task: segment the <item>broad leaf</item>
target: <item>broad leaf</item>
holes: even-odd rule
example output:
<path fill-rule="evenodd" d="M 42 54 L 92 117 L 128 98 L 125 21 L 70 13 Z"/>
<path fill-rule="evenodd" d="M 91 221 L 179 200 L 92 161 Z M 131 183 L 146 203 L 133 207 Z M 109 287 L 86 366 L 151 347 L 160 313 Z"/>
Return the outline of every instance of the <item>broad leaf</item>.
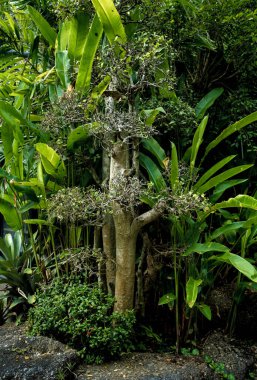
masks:
<path fill-rule="evenodd" d="M 66 50 L 64 51 L 60 51 L 56 52 L 55 61 L 55 66 L 57 75 L 59 78 L 61 82 L 61 84 L 64 90 L 68 90 L 67 89 L 70 83 L 70 77 L 69 73 L 70 65 L 70 60 L 68 56 L 68 51 Z"/>
<path fill-rule="evenodd" d="M 186 284 L 186 301 L 189 307 L 192 308 L 194 305 L 196 301 L 198 293 L 199 286 L 202 284 L 202 280 L 200 279 L 195 279 L 191 277 L 190 277 Z"/>
<path fill-rule="evenodd" d="M 210 306 L 209 306 L 205 304 L 200 303 L 195 305 L 200 312 L 209 320 L 213 319 L 212 318 L 212 314 Z"/>
<path fill-rule="evenodd" d="M 61 158 L 51 147 L 46 144 L 42 143 L 39 143 L 35 145 L 36 149 L 40 154 L 40 159 L 41 157 L 42 164 L 46 172 L 56 178 L 62 178 L 66 176 L 66 169 L 64 163 Z"/>
<path fill-rule="evenodd" d="M 21 218 L 19 214 L 17 209 L 10 203 L 3 199 L 0 199 L 0 212 L 3 216 L 6 222 L 12 229 L 16 231 L 21 229 L 22 227 L 22 223 Z"/>
<path fill-rule="evenodd" d="M 80 145 L 84 143 L 88 139 L 90 130 L 91 128 L 91 124 L 85 124 L 87 125 L 80 126 L 76 128 L 69 134 L 67 142 L 67 148 L 68 150 L 72 150 L 76 148 Z"/>
<path fill-rule="evenodd" d="M 207 252 L 225 252 L 229 251 L 229 248 L 226 246 L 222 244 L 213 242 L 210 242 L 206 243 L 195 243 L 188 248 L 187 249 L 183 254 L 182 256 L 188 256 L 193 253 L 203 254 Z"/>
<path fill-rule="evenodd" d="M 215 101 L 224 91 L 224 89 L 222 88 L 216 88 L 212 90 L 208 93 L 208 94 L 204 96 L 196 106 L 195 108 L 195 112 L 198 120 L 202 119 L 208 109 L 213 105 Z"/>
<path fill-rule="evenodd" d="M 218 237 L 227 233 L 236 231 L 241 228 L 244 228 L 245 224 L 245 222 L 243 221 L 241 222 L 235 222 L 228 224 L 225 225 L 216 229 L 210 236 L 208 240 L 213 240 L 218 238 Z"/>
<path fill-rule="evenodd" d="M 176 297 L 174 293 L 168 293 L 164 295 L 159 299 L 158 305 L 160 306 L 161 305 L 169 304 L 175 301 L 176 299 Z"/>
<path fill-rule="evenodd" d="M 143 112 L 146 116 L 145 124 L 148 126 L 151 126 L 154 122 L 157 116 L 160 112 L 165 113 L 165 109 L 164 111 L 163 107 L 158 107 L 158 108 L 147 110 L 143 110 Z"/>
<path fill-rule="evenodd" d="M 94 6 L 97 14 L 103 26 L 106 35 L 111 45 L 117 40 L 125 44 L 127 37 L 126 39 L 126 34 L 119 14 L 112 0 L 107 0 L 103 1 L 99 0 L 91 0 Z"/>
<path fill-rule="evenodd" d="M 240 272 L 253 282 L 257 283 L 257 271 L 255 267 L 252 264 L 242 257 L 238 255 L 228 252 L 227 252 L 220 256 L 213 256 L 209 259 L 227 263 L 232 265 L 233 266 Z"/>
<path fill-rule="evenodd" d="M 218 203 L 211 207 L 210 211 L 213 212 L 219 209 L 224 208 L 246 208 L 250 209 L 257 210 L 257 200 L 254 198 L 250 196 L 246 195 L 239 195 L 237 196 L 229 199 L 229 200 Z"/>

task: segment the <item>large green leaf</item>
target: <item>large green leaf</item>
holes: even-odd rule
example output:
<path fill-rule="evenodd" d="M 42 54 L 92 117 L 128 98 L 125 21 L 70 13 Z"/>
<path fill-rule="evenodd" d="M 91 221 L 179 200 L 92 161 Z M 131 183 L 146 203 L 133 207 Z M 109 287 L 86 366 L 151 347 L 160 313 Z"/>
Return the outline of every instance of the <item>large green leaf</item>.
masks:
<path fill-rule="evenodd" d="M 246 195 L 239 195 L 237 196 L 228 200 L 216 204 L 211 207 L 210 212 L 213 212 L 219 209 L 226 208 L 246 208 L 250 209 L 257 210 L 257 200 L 254 198 L 250 196 Z"/>
<path fill-rule="evenodd" d="M 240 130 L 244 127 L 256 121 L 257 121 L 257 111 L 253 113 L 252 113 L 223 130 L 220 135 L 209 144 L 206 149 L 205 152 L 203 159 L 205 158 L 207 154 L 221 142 L 226 138 L 232 134 Z"/>
<path fill-rule="evenodd" d="M 32 19 L 36 25 L 47 42 L 52 46 L 54 46 L 57 35 L 57 34 L 47 21 L 36 9 L 31 6 L 28 6 L 27 8 Z"/>
<path fill-rule="evenodd" d="M 216 88 L 212 90 L 209 93 L 203 97 L 196 106 L 195 109 L 196 115 L 198 120 L 202 119 L 208 109 L 212 106 L 215 101 L 224 91 L 224 89 L 222 88 Z"/>
<path fill-rule="evenodd" d="M 154 122 L 157 116 L 160 112 L 165 113 L 165 109 L 164 111 L 163 107 L 158 107 L 154 109 L 149 109 L 143 110 L 143 114 L 145 114 L 146 118 L 145 123 L 147 126 L 151 126 Z"/>
<path fill-rule="evenodd" d="M 200 312 L 209 320 L 213 319 L 212 318 L 212 314 L 210 306 L 206 305 L 207 304 L 200 303 L 195 305 Z"/>
<path fill-rule="evenodd" d="M 61 82 L 61 84 L 64 90 L 68 90 L 67 89 L 70 83 L 70 77 L 69 73 L 70 67 L 70 61 L 67 50 L 63 51 L 60 51 L 56 52 L 55 59 L 55 66 L 57 75 L 59 78 Z"/>
<path fill-rule="evenodd" d="M 196 131 L 193 138 L 191 154 L 190 161 L 190 166 L 191 176 L 192 174 L 194 169 L 197 156 L 200 146 L 203 140 L 203 135 L 208 121 L 208 117 L 206 116 L 201 122 Z"/>
<path fill-rule="evenodd" d="M 205 193 L 206 192 L 212 188 L 220 184 L 230 178 L 252 167 L 254 165 L 241 165 L 223 172 L 220 174 L 212 178 L 204 184 L 197 189 L 197 192 L 201 194 Z"/>
<path fill-rule="evenodd" d="M 186 284 L 186 301 L 189 307 L 192 308 L 194 305 L 196 301 L 198 293 L 199 286 L 202 284 L 202 280 L 200 279 L 195 279 L 191 277 L 190 277 Z"/>
<path fill-rule="evenodd" d="M 58 35 L 58 51 L 62 51 L 67 50 L 70 58 L 73 62 L 76 60 L 80 59 L 82 54 L 86 39 L 89 30 L 90 22 L 90 17 L 84 13 L 80 13 L 71 19 L 66 19 L 61 25 Z"/>
<path fill-rule="evenodd" d="M 41 157 L 42 164 L 46 172 L 47 173 L 56 178 L 62 178 L 66 176 L 66 168 L 61 158 L 55 151 L 55 150 L 46 144 L 42 143 L 37 143 L 35 146 L 37 151 L 40 153 L 40 159 Z"/>
<path fill-rule="evenodd" d="M 223 159 L 214 165 L 202 175 L 198 181 L 197 181 L 193 187 L 194 190 L 196 190 L 202 185 L 210 178 L 219 170 L 232 160 L 232 159 L 236 157 L 234 154 Z"/>
<path fill-rule="evenodd" d="M 157 140 L 152 137 L 151 138 L 145 139 L 142 140 L 142 144 L 144 148 L 154 155 L 157 159 L 161 167 L 164 168 L 164 161 L 166 157 L 165 151 L 163 149 L 160 145 Z"/>
<path fill-rule="evenodd" d="M 222 196 L 225 191 L 230 188 L 248 181 L 248 179 L 237 179 L 233 180 L 228 180 L 216 186 L 214 190 L 212 195 L 209 198 L 212 203 L 216 203 L 218 199 Z"/>
<path fill-rule="evenodd" d="M 246 276 L 247 278 L 256 283 L 257 283 L 257 271 L 255 267 L 252 264 L 242 257 L 238 255 L 234 254 L 230 252 L 225 252 L 223 255 L 219 256 L 213 256 L 209 259 L 227 263 L 232 265 L 233 266 L 240 272 Z"/>
<path fill-rule="evenodd" d="M 242 228 L 245 226 L 245 222 L 243 221 L 239 222 L 235 222 L 228 224 L 225 225 L 216 229 L 214 232 L 212 232 L 208 240 L 213 240 L 218 238 L 218 237 L 227 233 L 237 231 L 237 230 Z"/>
<path fill-rule="evenodd" d="M 111 44 L 112 44 L 117 40 L 125 44 L 127 37 L 126 39 L 126 34 L 119 14 L 112 0 L 91 0 L 94 6 L 97 14 L 103 26 L 106 35 Z"/>
<path fill-rule="evenodd" d="M 168 293 L 164 295 L 159 299 L 158 305 L 161 306 L 159 305 L 172 304 L 176 299 L 176 297 L 174 293 Z"/>
<path fill-rule="evenodd" d="M 74 149 L 85 142 L 88 139 L 90 130 L 91 128 L 91 124 L 85 124 L 87 125 L 80 126 L 76 128 L 69 134 L 67 142 L 67 148 L 68 150 L 72 150 Z"/>
<path fill-rule="evenodd" d="M 22 227 L 22 223 L 21 218 L 15 206 L 3 199 L 0 199 L 0 212 L 3 216 L 7 224 L 14 230 L 20 230 Z"/>
<path fill-rule="evenodd" d="M 177 151 L 176 147 L 174 143 L 172 143 L 172 147 L 171 164 L 170 181 L 171 189 L 174 191 L 176 188 L 178 184 L 179 178 L 179 173 L 178 160 Z"/>
<path fill-rule="evenodd" d="M 96 14 L 93 21 L 87 36 L 84 46 L 84 48 L 80 62 L 75 88 L 79 92 L 83 92 L 89 89 L 90 84 L 91 80 L 91 76 L 93 63 L 96 52 L 103 33 L 103 28 L 101 23 L 99 19 Z"/>
<path fill-rule="evenodd" d="M 0 115 L 7 125 L 13 129 L 13 132 L 14 136 L 18 142 L 22 143 L 23 141 L 23 136 L 20 130 L 20 126 L 24 125 L 31 129 L 33 131 L 39 136 L 43 136 L 42 132 L 32 123 L 28 120 L 23 117 L 21 113 L 8 103 L 4 101 L 0 101 Z"/>
<path fill-rule="evenodd" d="M 188 256 L 193 253 L 203 254 L 207 252 L 224 252 L 229 251 L 229 248 L 226 246 L 222 244 L 213 242 L 209 242 L 207 243 L 195 243 L 190 246 L 183 254 L 183 256 Z"/>
<path fill-rule="evenodd" d="M 150 158 L 145 155 L 141 153 L 140 153 L 139 157 L 139 161 L 142 166 L 146 169 L 149 175 L 150 179 L 154 185 L 157 192 L 161 192 L 163 190 L 167 188 L 165 181 L 159 169 L 155 163 Z"/>

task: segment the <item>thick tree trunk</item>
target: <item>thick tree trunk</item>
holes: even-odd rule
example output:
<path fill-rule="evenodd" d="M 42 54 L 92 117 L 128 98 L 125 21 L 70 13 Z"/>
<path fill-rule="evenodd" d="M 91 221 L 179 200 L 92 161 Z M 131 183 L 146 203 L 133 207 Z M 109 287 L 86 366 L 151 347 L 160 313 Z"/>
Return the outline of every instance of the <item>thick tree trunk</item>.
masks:
<path fill-rule="evenodd" d="M 124 311 L 133 309 L 135 276 L 135 265 L 136 249 L 137 233 L 134 233 L 131 229 L 132 218 L 130 212 L 122 210 L 117 210 L 119 206 L 113 208 L 118 212 L 114 218 L 116 235 L 116 269 L 115 292 L 115 297 L 116 301 L 114 309 L 116 311 Z"/>

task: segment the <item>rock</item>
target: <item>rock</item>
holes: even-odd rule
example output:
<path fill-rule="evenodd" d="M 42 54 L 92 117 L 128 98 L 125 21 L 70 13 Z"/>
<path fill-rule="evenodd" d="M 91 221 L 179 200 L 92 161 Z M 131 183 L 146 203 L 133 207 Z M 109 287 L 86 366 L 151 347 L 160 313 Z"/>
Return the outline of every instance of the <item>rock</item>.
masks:
<path fill-rule="evenodd" d="M 202 380 L 206 379 L 210 380 L 219 379 L 207 365 L 201 357 L 185 356 L 177 356 L 167 353 L 162 353 L 158 354 L 154 353 L 130 353 L 122 356 L 121 360 L 101 365 L 81 365 L 76 372 L 77 376 L 77 380 L 84 380 L 88 379 L 97 380 L 170 380 Z"/>
<path fill-rule="evenodd" d="M 203 350 L 203 355 L 206 355 L 212 359 L 215 367 L 215 365 L 223 363 L 225 367 L 225 370 L 234 375 L 237 380 L 245 379 L 248 371 L 253 365 L 255 360 L 254 357 L 254 352 L 250 350 L 250 348 L 243 345 L 242 341 L 239 342 L 234 339 L 228 338 L 224 333 L 217 331 L 208 336 L 205 341 L 202 348 Z"/>
<path fill-rule="evenodd" d="M 5 325 L 0 327 L 0 380 L 50 380 L 70 378 L 71 370 L 78 361 L 78 357 L 76 351 L 68 347 L 61 343 L 49 338 L 40 336 L 34 337 L 28 337 L 24 329 L 11 325 Z"/>

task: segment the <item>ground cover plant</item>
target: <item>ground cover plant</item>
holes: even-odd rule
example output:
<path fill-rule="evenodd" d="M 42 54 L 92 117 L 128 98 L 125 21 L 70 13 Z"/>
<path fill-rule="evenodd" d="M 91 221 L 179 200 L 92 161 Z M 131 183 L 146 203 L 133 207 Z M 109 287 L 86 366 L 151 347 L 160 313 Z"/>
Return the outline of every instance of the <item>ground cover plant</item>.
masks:
<path fill-rule="evenodd" d="M 159 0 L 155 5 L 148 1 L 88 1 L 68 2 L 36 1 L 2 1 L 0 16 L 0 123 L 0 210 L 5 226 L 0 244 L 0 282 L 6 284 L 1 293 L 0 322 L 12 316 L 24 315 L 30 306 L 31 332 L 55 336 L 78 348 L 87 361 L 109 358 L 105 350 L 97 355 L 99 348 L 111 344 L 114 356 L 129 348 L 133 317 L 129 312 L 133 309 L 144 331 L 156 338 L 153 328 L 174 343 L 177 353 L 182 346 L 195 342 L 200 337 L 204 319 L 211 321 L 214 313 L 208 302 L 211 290 L 223 283 L 232 285 L 235 299 L 227 322 L 231 335 L 235 329 L 238 306 L 246 291 L 255 293 L 257 280 L 256 261 L 256 131 L 257 111 L 255 105 L 256 6 L 251 1 Z M 75 328 L 70 319 L 71 300 L 75 302 L 74 312 L 79 314 L 74 336 L 68 327 Z M 99 321 L 99 334 L 90 333 L 92 321 Z M 163 328 L 155 325 L 161 313 L 166 314 Z M 60 301 L 60 314 L 52 303 L 53 296 Z M 49 315 L 45 324 L 41 323 L 46 305 Z M 94 311 L 86 313 L 89 302 L 95 303 Z M 77 341 L 84 328 L 86 332 L 82 341 Z M 75 276 L 79 276 L 81 283 L 71 280 Z M 117 338 L 116 329 L 120 328 L 120 339 Z M 80 313 L 87 315 L 84 321 Z"/>

